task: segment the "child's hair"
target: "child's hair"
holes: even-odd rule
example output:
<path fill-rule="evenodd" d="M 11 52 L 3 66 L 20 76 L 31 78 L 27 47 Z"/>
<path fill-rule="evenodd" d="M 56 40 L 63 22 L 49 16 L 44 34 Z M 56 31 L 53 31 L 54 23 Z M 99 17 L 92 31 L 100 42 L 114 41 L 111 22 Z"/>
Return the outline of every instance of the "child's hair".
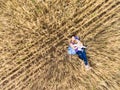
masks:
<path fill-rule="evenodd" d="M 75 37 L 75 39 L 79 40 L 81 39 L 77 36 L 73 36 Z"/>

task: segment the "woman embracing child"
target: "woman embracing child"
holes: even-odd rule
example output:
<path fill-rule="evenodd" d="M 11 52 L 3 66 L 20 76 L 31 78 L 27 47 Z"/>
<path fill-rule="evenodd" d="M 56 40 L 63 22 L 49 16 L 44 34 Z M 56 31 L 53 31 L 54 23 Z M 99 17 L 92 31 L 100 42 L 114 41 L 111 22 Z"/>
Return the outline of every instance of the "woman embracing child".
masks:
<path fill-rule="evenodd" d="M 79 58 L 83 60 L 85 65 L 86 70 L 92 69 L 91 68 L 89 65 L 86 54 L 85 49 L 87 47 L 85 47 L 77 36 L 72 36 L 72 37 L 69 42 L 68 53 L 69 54 L 77 54 Z"/>

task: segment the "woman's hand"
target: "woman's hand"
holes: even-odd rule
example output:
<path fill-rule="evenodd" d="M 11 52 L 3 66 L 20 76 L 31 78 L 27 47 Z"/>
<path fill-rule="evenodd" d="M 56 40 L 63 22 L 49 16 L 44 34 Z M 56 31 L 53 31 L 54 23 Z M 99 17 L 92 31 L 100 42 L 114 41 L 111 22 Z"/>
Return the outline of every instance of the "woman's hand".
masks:
<path fill-rule="evenodd" d="M 78 47 L 76 46 L 74 46 L 74 49 L 78 49 Z"/>

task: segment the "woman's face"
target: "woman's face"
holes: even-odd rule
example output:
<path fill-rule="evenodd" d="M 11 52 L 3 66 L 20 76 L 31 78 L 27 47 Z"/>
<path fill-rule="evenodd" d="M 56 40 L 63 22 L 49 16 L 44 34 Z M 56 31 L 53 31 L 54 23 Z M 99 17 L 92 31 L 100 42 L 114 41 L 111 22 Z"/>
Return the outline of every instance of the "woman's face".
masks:
<path fill-rule="evenodd" d="M 72 41 L 76 40 L 75 39 L 74 35 L 73 37 L 72 35 Z"/>

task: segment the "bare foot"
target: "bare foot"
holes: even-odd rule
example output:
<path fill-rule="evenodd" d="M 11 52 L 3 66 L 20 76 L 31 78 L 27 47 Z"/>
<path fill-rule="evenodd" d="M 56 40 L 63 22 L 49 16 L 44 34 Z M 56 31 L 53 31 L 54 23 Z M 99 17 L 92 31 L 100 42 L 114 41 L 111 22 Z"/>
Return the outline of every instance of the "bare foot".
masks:
<path fill-rule="evenodd" d="M 89 65 L 85 65 L 85 68 L 88 72 L 88 70 L 92 69 Z"/>

